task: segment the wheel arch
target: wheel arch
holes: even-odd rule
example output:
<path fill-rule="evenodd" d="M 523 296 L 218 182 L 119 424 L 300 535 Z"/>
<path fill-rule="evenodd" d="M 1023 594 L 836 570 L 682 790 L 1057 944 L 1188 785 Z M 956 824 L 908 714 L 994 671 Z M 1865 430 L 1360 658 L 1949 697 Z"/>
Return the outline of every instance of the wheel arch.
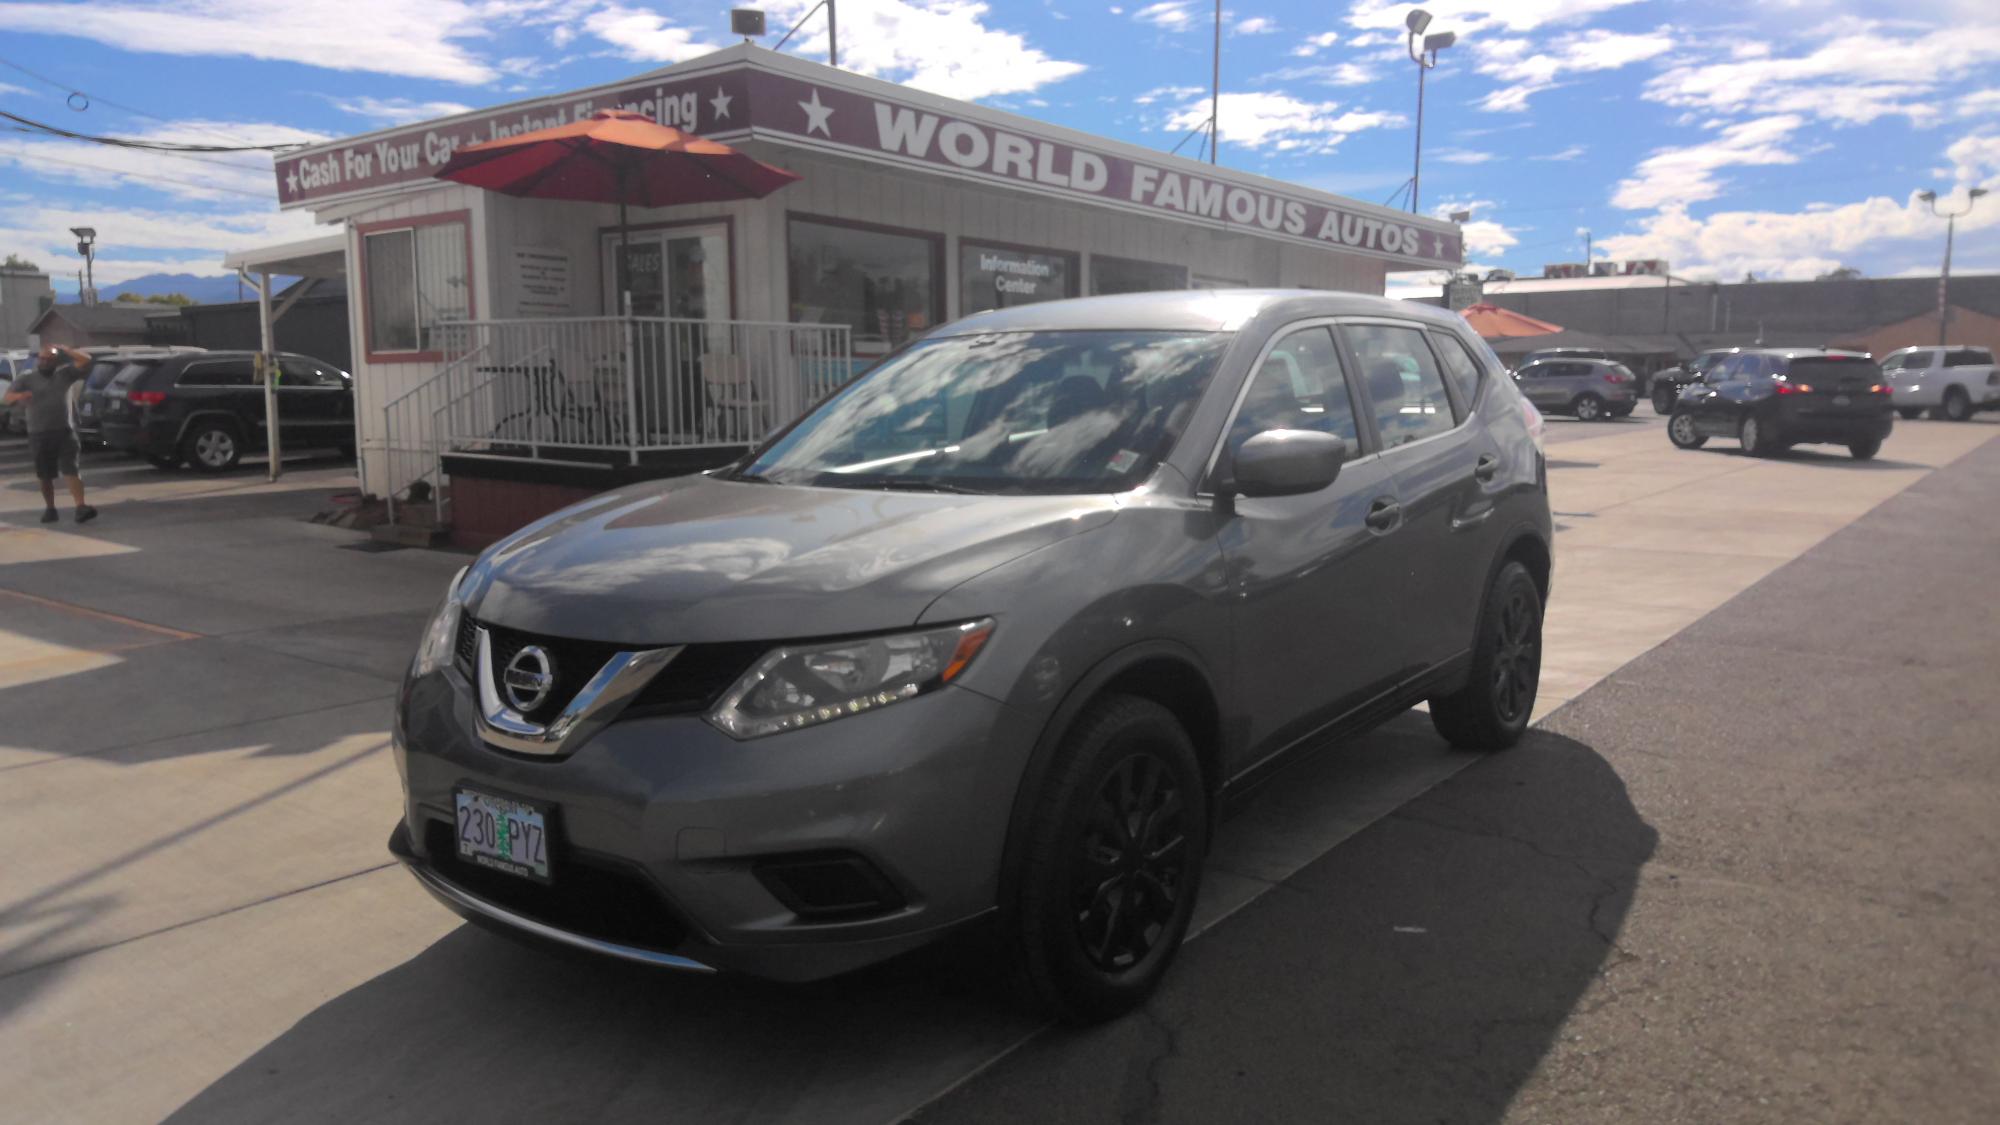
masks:
<path fill-rule="evenodd" d="M 247 431 L 242 421 L 234 412 L 217 409 L 205 409 L 192 412 L 183 419 L 176 434 L 174 444 L 176 449 L 185 441 L 190 431 L 199 423 L 212 419 L 221 419 L 237 436 L 241 440 L 247 440 Z"/>
<path fill-rule="evenodd" d="M 1001 911 L 1011 912 L 1018 894 L 1020 870 L 1025 846 L 1027 814 L 1040 792 L 1071 729 L 1088 705 L 1109 695 L 1130 694 L 1156 702 L 1175 715 L 1194 744 L 1206 788 L 1211 822 L 1221 806 L 1224 730 L 1220 699 L 1212 678 L 1192 650 L 1174 641 L 1158 640 L 1135 643 L 1103 658 L 1070 687 L 1043 727 L 1024 768 L 1013 799 L 1003 848 L 997 898 Z"/>

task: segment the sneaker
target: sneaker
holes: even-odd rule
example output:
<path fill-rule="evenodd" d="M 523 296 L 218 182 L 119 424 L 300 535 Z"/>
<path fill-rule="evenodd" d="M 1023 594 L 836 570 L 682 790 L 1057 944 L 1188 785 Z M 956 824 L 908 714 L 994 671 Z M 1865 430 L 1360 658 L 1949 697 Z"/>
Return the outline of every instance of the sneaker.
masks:
<path fill-rule="evenodd" d="M 84 505 L 76 509 L 75 519 L 76 523 L 80 524 L 88 522 L 96 517 L 98 513 L 94 506 Z"/>
<path fill-rule="evenodd" d="M 52 507 L 46 510 L 41 518 L 40 522 L 45 524 L 57 522 L 59 518 L 58 511 Z"/>

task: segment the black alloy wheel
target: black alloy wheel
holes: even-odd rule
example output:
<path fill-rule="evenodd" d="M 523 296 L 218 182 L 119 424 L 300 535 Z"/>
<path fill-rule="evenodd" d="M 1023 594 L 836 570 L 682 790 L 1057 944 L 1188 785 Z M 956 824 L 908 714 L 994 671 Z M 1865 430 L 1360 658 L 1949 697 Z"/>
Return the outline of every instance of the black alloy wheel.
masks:
<path fill-rule="evenodd" d="M 1676 447 L 1684 449 L 1699 449 L 1708 441 L 1707 436 L 1700 433 L 1692 414 L 1684 411 L 1671 414 L 1668 424 L 1668 433 L 1670 440 Z"/>
<path fill-rule="evenodd" d="M 1187 879 L 1188 845 L 1185 822 L 1186 798 L 1163 760 L 1142 750 L 1124 758 L 1099 787 L 1084 834 L 1070 891 L 1082 947 L 1092 964 L 1105 973 L 1119 973 L 1139 964 L 1170 930 Z"/>
<path fill-rule="evenodd" d="M 1521 562 L 1508 562 L 1493 579 L 1482 612 L 1467 682 L 1454 694 L 1429 700 L 1433 727 L 1454 746 L 1463 749 L 1498 750 L 1512 746 L 1522 735 L 1530 719 L 1539 684 L 1543 604 L 1539 586 Z"/>
<path fill-rule="evenodd" d="M 1190 922 L 1207 844 L 1208 796 L 1192 743 L 1171 712 L 1153 701 L 1131 696 L 1110 696 L 1094 702 L 1074 722 L 1027 824 L 1018 908 L 1017 961 L 1040 1006 L 1066 1022 L 1083 1025 L 1113 1018 L 1144 1002 L 1171 964 Z"/>

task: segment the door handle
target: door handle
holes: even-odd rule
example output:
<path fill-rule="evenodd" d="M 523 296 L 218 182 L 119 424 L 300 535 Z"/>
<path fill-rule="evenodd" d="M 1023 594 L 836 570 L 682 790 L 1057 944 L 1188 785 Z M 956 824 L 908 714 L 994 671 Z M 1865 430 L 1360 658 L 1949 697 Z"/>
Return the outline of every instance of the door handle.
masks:
<path fill-rule="evenodd" d="M 1400 503 L 1393 498 L 1383 497 L 1374 501 L 1365 518 L 1366 525 L 1375 530 L 1384 531 L 1392 529 L 1400 520 Z"/>
<path fill-rule="evenodd" d="M 1491 454 L 1483 454 L 1477 460 L 1473 475 L 1479 482 L 1490 482 L 1496 474 L 1499 466 L 1499 459 Z"/>

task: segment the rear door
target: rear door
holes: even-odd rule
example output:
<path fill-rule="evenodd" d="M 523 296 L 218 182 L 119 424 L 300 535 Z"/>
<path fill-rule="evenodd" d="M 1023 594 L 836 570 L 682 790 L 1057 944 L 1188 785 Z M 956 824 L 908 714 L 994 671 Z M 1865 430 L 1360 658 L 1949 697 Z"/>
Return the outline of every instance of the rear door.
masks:
<path fill-rule="evenodd" d="M 262 396 L 255 384 L 252 360 L 247 356 L 218 356 L 189 362 L 179 376 L 173 396 L 184 403 L 183 419 L 205 414 L 226 414 L 234 418 L 242 429 L 245 440 L 253 445 L 261 445 L 264 433 Z"/>
<path fill-rule="evenodd" d="M 1523 367 L 1517 374 L 1519 385 L 1522 392 L 1537 408 L 1551 409 L 1567 402 L 1554 376 L 1561 365 L 1555 361 L 1544 361 Z"/>

